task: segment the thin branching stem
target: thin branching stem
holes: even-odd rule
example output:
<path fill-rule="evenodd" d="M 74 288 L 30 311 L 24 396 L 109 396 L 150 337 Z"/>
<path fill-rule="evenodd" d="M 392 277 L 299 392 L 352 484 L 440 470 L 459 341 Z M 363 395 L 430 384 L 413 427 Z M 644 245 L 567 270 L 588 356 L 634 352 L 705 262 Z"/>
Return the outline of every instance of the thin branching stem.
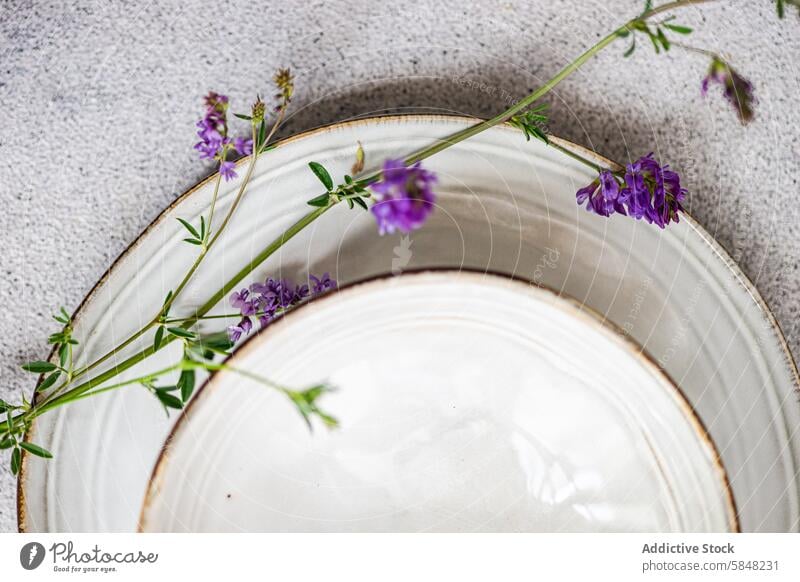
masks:
<path fill-rule="evenodd" d="M 254 131 L 254 149 L 248 169 L 240 189 L 220 227 L 201 250 L 200 254 L 161 311 L 145 326 L 133 334 L 115 348 L 93 362 L 74 371 L 69 382 L 52 391 L 50 396 L 37 403 L 28 411 L 10 419 L 10 423 L 29 422 L 28 414 L 37 415 L 41 412 L 100 391 L 91 390 L 153 354 L 156 348 L 150 346 L 132 355 L 89 380 L 64 391 L 72 381 L 92 370 L 130 345 L 154 325 L 161 323 L 160 319 L 184 289 L 210 249 L 225 229 L 238 205 L 251 177 L 259 152 L 271 139 L 281 123 L 286 106 L 281 109 L 277 120 L 261 148 L 257 148 Z M 409 155 L 405 159 L 406 164 L 412 164 L 430 157 L 448 148 L 507 121 L 527 109 L 614 41 L 625 33 L 633 31 L 636 24 L 672 10 L 712 2 L 717 0 L 676 0 L 653 8 L 620 26 L 563 68 L 542 86 L 495 117 L 458 131 L 434 144 Z M 199 321 L 258 266 L 270 257 L 288 241 L 334 206 L 341 201 L 331 195 L 328 205 L 311 210 L 255 256 L 218 290 L 191 316 L 178 320 L 174 318 L 169 321 L 180 323 L 181 327 L 188 329 Z M 555 143 L 554 147 L 591 167 L 598 169 L 598 164 Z M 382 175 L 379 170 L 358 178 L 358 185 L 367 186 L 380 180 Z M 166 336 L 160 346 L 159 350 L 174 341 L 175 336 Z M 212 212 L 219 186 L 219 177 L 212 204 Z M 211 230 L 211 214 L 207 228 Z"/>

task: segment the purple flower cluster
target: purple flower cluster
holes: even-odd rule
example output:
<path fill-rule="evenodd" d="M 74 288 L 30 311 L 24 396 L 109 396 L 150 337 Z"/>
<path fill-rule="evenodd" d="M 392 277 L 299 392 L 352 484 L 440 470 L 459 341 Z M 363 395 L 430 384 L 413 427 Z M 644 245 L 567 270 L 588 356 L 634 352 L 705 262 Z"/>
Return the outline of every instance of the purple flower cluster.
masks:
<path fill-rule="evenodd" d="M 701 94 L 705 97 L 712 82 L 722 86 L 724 96 L 734 108 L 742 123 L 750 122 L 754 115 L 754 107 L 757 101 L 754 95 L 754 89 L 752 84 L 731 67 L 719 59 L 713 58 L 707 75 L 702 82 Z"/>
<path fill-rule="evenodd" d="M 203 119 L 197 122 L 197 134 L 200 140 L 194 147 L 200 154 L 201 159 L 220 159 L 220 174 L 227 180 L 231 180 L 237 176 L 234 163 L 224 159 L 227 150 L 230 146 L 241 155 L 248 155 L 252 153 L 252 139 L 242 138 L 231 139 L 228 135 L 227 113 L 229 98 L 211 91 L 205 98 L 205 106 L 206 110 Z"/>
<path fill-rule="evenodd" d="M 239 311 L 242 317 L 238 324 L 227 327 L 228 336 L 232 342 L 236 342 L 244 335 L 249 334 L 253 326 L 252 318 L 256 317 L 262 327 L 268 324 L 271 320 L 284 311 L 306 299 L 337 288 L 337 282 L 326 273 L 320 278 L 310 274 L 310 284 L 295 285 L 287 279 L 278 279 L 268 278 L 263 282 L 254 283 L 249 287 L 233 293 L 230 297 L 230 304 Z"/>
<path fill-rule="evenodd" d="M 663 228 L 671 222 L 679 222 L 678 213 L 682 211 L 687 190 L 681 187 L 679 175 L 669 169 L 668 165 L 661 166 L 650 153 L 626 167 L 624 177 L 620 178 L 608 170 L 601 171 L 597 179 L 576 193 L 577 204 L 581 205 L 585 202 L 588 211 L 606 217 L 616 213 L 647 221 Z"/>
<path fill-rule="evenodd" d="M 392 233 L 398 230 L 406 233 L 421 226 L 433 210 L 435 198 L 432 187 L 436 180 L 436 175 L 422 168 L 419 162 L 407 168 L 402 160 L 386 160 L 383 167 L 382 180 L 370 187 L 375 194 L 376 203 L 370 208 L 377 221 L 379 234 Z"/>

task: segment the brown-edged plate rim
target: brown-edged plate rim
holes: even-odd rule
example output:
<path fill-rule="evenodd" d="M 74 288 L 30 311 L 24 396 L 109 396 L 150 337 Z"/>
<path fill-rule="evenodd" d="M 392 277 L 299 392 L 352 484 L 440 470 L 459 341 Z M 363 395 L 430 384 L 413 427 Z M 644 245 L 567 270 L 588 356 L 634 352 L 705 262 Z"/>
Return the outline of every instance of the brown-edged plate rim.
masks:
<path fill-rule="evenodd" d="M 722 261 L 731 273 L 758 305 L 766 316 L 784 353 L 786 362 L 793 377 L 794 390 L 800 393 L 800 373 L 780 325 L 754 284 L 718 242 L 688 212 L 684 212 L 684 218 Z M 447 122 L 480 123 L 482 119 L 468 116 L 445 114 L 390 114 L 364 117 L 323 125 L 277 141 L 274 147 L 282 147 L 297 141 L 332 132 L 340 128 L 390 122 L 414 121 L 423 122 Z M 217 174 L 212 173 L 187 189 L 158 214 L 148 225 L 117 257 L 85 296 L 73 313 L 73 326 L 77 323 L 82 313 L 95 297 L 99 290 L 124 259 L 135 250 L 150 231 L 163 221 L 170 212 L 211 181 Z M 20 471 L 17 481 L 17 514 L 18 530 L 22 533 L 27 533 L 25 486 L 28 453 L 23 450 Z M 599 165 L 612 168 L 619 167 L 616 163 L 581 145 L 552 135 L 550 139 L 563 146 L 596 160 Z M 36 426 L 35 418 L 25 434 L 25 440 L 30 441 Z M 509 125 L 493 127 L 509 131 L 519 131 Z M 236 165 L 245 163 L 247 157 L 238 160 Z M 54 358 L 52 350 L 47 360 Z"/>
<path fill-rule="evenodd" d="M 386 273 L 364 278 L 350 282 L 335 290 L 327 292 L 301 304 L 275 319 L 255 333 L 248 336 L 224 361 L 229 365 L 254 348 L 268 336 L 278 323 L 320 302 L 343 293 L 351 294 L 365 287 L 401 278 L 439 274 L 461 276 L 465 274 L 491 278 L 537 290 L 553 299 L 553 305 L 592 326 L 611 341 L 620 346 L 671 389 L 680 409 L 689 422 L 697 437 L 711 452 L 711 463 L 725 493 L 725 502 L 729 533 L 741 533 L 741 525 L 729 477 L 716 444 L 699 415 L 683 391 L 666 370 L 662 368 L 650 354 L 619 327 L 599 312 L 569 295 L 542 284 L 502 272 L 486 269 L 438 267 L 405 270 L 400 276 Z M 180 413 L 161 448 L 148 483 L 137 526 L 137 532 L 144 533 L 147 511 L 159 492 L 158 481 L 169 460 L 169 449 L 184 427 L 192 411 L 218 384 L 219 378 L 225 374 L 226 370 L 219 370 L 211 373 Z"/>

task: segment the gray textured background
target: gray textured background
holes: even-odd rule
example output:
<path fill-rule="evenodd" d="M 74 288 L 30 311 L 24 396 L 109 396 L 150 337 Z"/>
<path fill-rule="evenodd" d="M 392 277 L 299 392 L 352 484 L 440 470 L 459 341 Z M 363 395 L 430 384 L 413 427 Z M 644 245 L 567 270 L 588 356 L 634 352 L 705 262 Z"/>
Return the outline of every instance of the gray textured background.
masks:
<path fill-rule="evenodd" d="M 291 2 L 184 0 L 178 2 L 0 1 L 0 202 L 0 236 L 2 315 L 0 319 L 0 396 L 9 399 L 33 388 L 32 378 L 18 370 L 21 362 L 46 355 L 45 335 L 53 328 L 48 315 L 60 305 L 73 309 L 115 258 L 167 204 L 209 170 L 193 156 L 194 122 L 201 110 L 200 97 L 211 88 L 229 94 L 242 111 L 257 91 L 270 93 L 269 80 L 276 66 L 291 66 L 297 73 L 297 97 L 284 135 L 351 117 L 388 112 L 436 111 L 486 116 L 502 110 L 502 95 L 520 98 L 595 40 L 642 9 L 640 0 L 430 1 L 401 3 L 370 0 Z M 643 42 L 632 59 L 622 59 L 623 45 L 613 46 L 551 94 L 552 130 L 620 161 L 653 150 L 684 173 L 692 192 L 688 210 L 733 254 L 770 304 L 797 354 L 800 347 L 800 330 L 796 326 L 800 297 L 798 222 L 800 218 L 800 73 L 800 21 L 795 14 L 779 22 L 771 0 L 725 0 L 708 6 L 683 10 L 679 21 L 698 28 L 692 43 L 723 51 L 755 83 L 760 103 L 755 122 L 743 129 L 718 93 L 703 101 L 698 90 L 707 63 L 698 56 L 673 51 L 656 57 Z M 0 530 L 16 529 L 15 484 L 3 453 L 0 486 Z M 471 83 L 454 83 L 454 75 Z"/>

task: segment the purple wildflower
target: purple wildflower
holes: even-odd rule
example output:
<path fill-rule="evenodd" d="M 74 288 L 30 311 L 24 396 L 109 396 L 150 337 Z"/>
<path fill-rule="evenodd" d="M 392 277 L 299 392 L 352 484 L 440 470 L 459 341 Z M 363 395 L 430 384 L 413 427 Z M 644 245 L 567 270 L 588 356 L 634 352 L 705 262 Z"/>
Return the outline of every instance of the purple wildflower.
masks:
<path fill-rule="evenodd" d="M 672 221 L 679 222 L 678 212 L 683 211 L 682 203 L 685 199 L 686 189 L 681 187 L 679 175 L 669 169 L 668 165 L 661 166 L 650 153 L 631 164 L 627 165 L 625 179 L 626 187 L 621 191 L 621 195 L 626 202 L 630 215 L 638 219 L 643 219 L 658 226 L 663 228 Z"/>
<path fill-rule="evenodd" d="M 235 138 L 233 142 L 233 147 L 239 154 L 244 156 L 252 154 L 253 148 L 253 140 L 250 138 L 243 138 Z"/>
<path fill-rule="evenodd" d="M 754 107 L 757 102 L 753 92 L 753 85 L 725 62 L 715 57 L 712 61 L 707 76 L 702 80 L 701 93 L 705 97 L 712 82 L 722 86 L 724 96 L 734 108 L 742 123 L 745 124 L 752 120 L 754 113 Z"/>
<path fill-rule="evenodd" d="M 308 284 L 296 285 L 287 279 L 276 279 L 269 277 L 263 282 L 252 283 L 249 288 L 233 293 L 230 297 L 230 302 L 233 307 L 239 310 L 243 317 L 239 324 L 228 327 L 228 334 L 231 341 L 235 342 L 251 331 L 252 327 L 250 316 L 257 316 L 261 327 L 265 326 L 280 313 L 298 304 L 307 298 L 337 287 L 336 281 L 330 278 L 329 274 L 325 273 L 320 279 L 310 274 L 310 281 L 314 283 L 311 290 Z"/>
<path fill-rule="evenodd" d="M 337 282 L 330 277 L 329 273 L 325 272 L 321 279 L 310 274 L 310 278 L 313 283 L 312 291 L 314 295 L 316 295 L 331 290 L 335 290 L 337 287 Z"/>
<path fill-rule="evenodd" d="M 679 175 L 669 169 L 668 165 L 661 166 L 650 153 L 626 167 L 624 178 L 624 187 L 620 188 L 617 176 L 604 169 L 597 179 L 576 193 L 576 199 L 579 205 L 585 202 L 588 210 L 602 216 L 609 216 L 615 213 L 631 216 L 636 219 L 643 219 L 662 228 L 671 222 L 678 222 L 687 190 L 681 187 Z"/>
<path fill-rule="evenodd" d="M 211 91 L 204 99 L 207 110 L 215 110 L 223 114 L 225 113 L 229 100 L 227 96 Z"/>
<path fill-rule="evenodd" d="M 251 291 L 260 295 L 260 300 L 263 305 L 271 305 L 273 304 L 277 307 L 287 307 L 291 305 L 294 297 L 294 286 L 289 280 L 277 280 L 269 277 L 264 283 L 255 283 L 250 286 Z"/>
<path fill-rule="evenodd" d="M 197 122 L 197 135 L 200 139 L 193 148 L 198 151 L 202 159 L 220 160 L 219 172 L 226 181 L 236 178 L 235 163 L 225 160 L 226 154 L 232 146 L 240 155 L 250 155 L 253 151 L 253 141 L 249 138 L 239 138 L 231 139 L 228 135 L 227 113 L 228 105 L 228 97 L 211 92 L 205 98 L 205 104 L 206 110 L 203 119 Z"/>
<path fill-rule="evenodd" d="M 621 189 L 616 177 L 609 171 L 603 170 L 597 179 L 587 186 L 579 190 L 576 195 L 577 203 L 580 205 L 586 202 L 587 210 L 596 214 L 607 217 L 614 213 L 626 214 L 620 195 Z"/>
<path fill-rule="evenodd" d="M 229 143 L 227 120 L 228 97 L 211 92 L 205 98 L 206 114 L 197 124 L 198 129 L 197 134 L 200 140 L 194 147 L 200 154 L 202 159 L 212 159 L 221 153 L 223 147 Z"/>
<path fill-rule="evenodd" d="M 226 181 L 228 181 L 237 177 L 237 173 L 235 171 L 235 163 L 231 161 L 221 161 L 219 168 L 219 173 L 223 176 Z"/>
<path fill-rule="evenodd" d="M 233 307 L 239 309 L 241 314 L 244 316 L 254 315 L 257 310 L 256 300 L 250 297 L 250 291 L 243 289 L 242 291 L 233 293 L 230 297 L 230 302 Z"/>
<path fill-rule="evenodd" d="M 240 339 L 242 335 L 248 335 L 252 328 L 252 323 L 249 317 L 243 317 L 238 325 L 232 325 L 227 328 L 228 335 L 230 340 L 235 343 Z"/>
<path fill-rule="evenodd" d="M 376 201 L 371 210 L 376 219 L 380 234 L 392 233 L 398 230 L 406 233 L 421 226 L 432 211 L 435 197 L 431 187 L 436 181 L 436 175 L 422 168 L 419 162 L 407 168 L 402 160 L 388 160 L 384 163 L 382 180 L 371 187 L 375 194 Z"/>
<path fill-rule="evenodd" d="M 296 285 L 294 289 L 292 301 L 294 303 L 298 303 L 304 299 L 310 296 L 310 292 L 308 284 L 303 284 L 299 285 Z"/>
<path fill-rule="evenodd" d="M 216 128 L 216 124 L 209 122 L 206 118 L 196 123 L 198 129 L 197 134 L 202 140 L 194 145 L 194 149 L 200 152 L 201 159 L 214 159 L 222 148 L 224 141 L 223 137 Z"/>

